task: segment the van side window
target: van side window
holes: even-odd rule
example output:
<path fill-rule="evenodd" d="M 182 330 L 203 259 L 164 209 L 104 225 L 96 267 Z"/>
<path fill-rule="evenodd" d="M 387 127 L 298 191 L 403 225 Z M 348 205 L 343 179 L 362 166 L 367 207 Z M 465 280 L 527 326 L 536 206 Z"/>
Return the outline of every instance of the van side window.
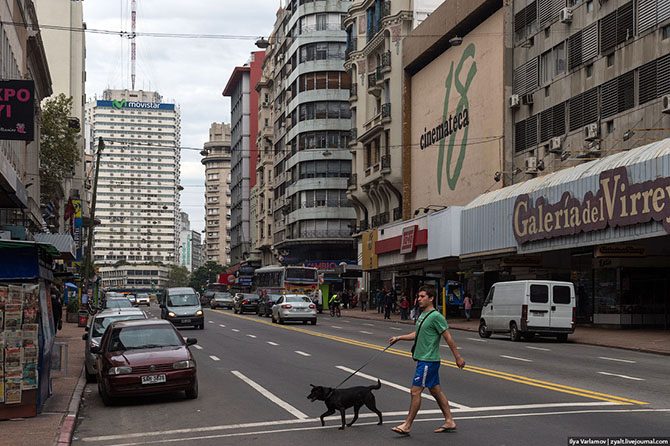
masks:
<path fill-rule="evenodd" d="M 495 287 L 492 287 L 489 292 L 487 296 L 483 305 L 486 306 L 492 303 L 494 292 Z"/>
<path fill-rule="evenodd" d="M 571 304 L 571 296 L 570 287 L 566 286 L 553 286 L 553 304 Z"/>
<path fill-rule="evenodd" d="M 540 285 L 534 284 L 530 286 L 530 303 L 549 303 L 548 292 L 549 290 L 547 285 Z"/>

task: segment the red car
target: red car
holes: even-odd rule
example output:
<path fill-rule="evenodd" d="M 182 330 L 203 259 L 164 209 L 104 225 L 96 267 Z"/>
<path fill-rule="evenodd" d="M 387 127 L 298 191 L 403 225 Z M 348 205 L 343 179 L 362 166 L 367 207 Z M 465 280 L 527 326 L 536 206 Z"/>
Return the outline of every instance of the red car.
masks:
<path fill-rule="evenodd" d="M 134 320 L 114 322 L 106 330 L 99 347 L 90 348 L 97 356 L 97 368 L 98 390 L 105 405 L 112 405 L 117 397 L 134 396 L 183 391 L 190 400 L 198 397 L 198 385 L 195 361 L 188 347 L 198 342 L 195 338 L 184 339 L 168 320 Z"/>

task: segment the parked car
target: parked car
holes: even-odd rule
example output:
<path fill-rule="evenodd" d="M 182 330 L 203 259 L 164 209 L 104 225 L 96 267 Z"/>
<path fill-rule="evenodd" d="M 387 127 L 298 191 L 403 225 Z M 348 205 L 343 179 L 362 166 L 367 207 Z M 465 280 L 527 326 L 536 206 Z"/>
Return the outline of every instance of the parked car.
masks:
<path fill-rule="evenodd" d="M 125 296 L 132 305 L 136 305 L 136 296 L 132 294 L 129 294 Z"/>
<path fill-rule="evenodd" d="M 233 310 L 235 314 L 241 314 L 245 312 L 250 312 L 257 313 L 259 300 L 259 296 L 255 294 L 251 293 L 237 293 L 234 299 L 233 306 Z"/>
<path fill-rule="evenodd" d="M 192 288 L 182 287 L 177 288 L 168 288 L 166 291 L 165 303 L 161 305 L 161 318 L 169 320 L 176 326 L 193 326 L 197 328 L 204 329 L 204 314 L 201 307 L 198 295 Z"/>
<path fill-rule="evenodd" d="M 518 341 L 522 338 L 531 339 L 536 335 L 556 336 L 559 341 L 567 341 L 568 335 L 574 332 L 575 322 L 575 295 L 573 283 L 565 282 L 538 280 L 521 280 L 495 283 L 490 290 L 482 309 L 479 328 L 479 335 L 484 338 L 488 338 L 493 333 L 509 333 L 511 341 Z"/>
<path fill-rule="evenodd" d="M 184 339 L 171 323 L 162 320 L 148 319 L 149 320 L 120 321 L 112 323 L 105 332 L 98 347 L 93 347 L 92 351 L 97 355 L 97 368 L 98 390 L 105 405 L 113 405 L 117 397 L 145 395 L 180 391 L 184 390 L 187 398 L 194 399 L 198 397 L 198 385 L 196 363 L 188 347 L 198 342 L 195 338 Z"/>
<path fill-rule="evenodd" d="M 215 292 L 212 298 L 209 303 L 211 309 L 220 308 L 226 308 L 228 309 L 233 308 L 233 297 L 231 293 L 225 292 Z"/>
<path fill-rule="evenodd" d="M 259 316 L 270 317 L 272 314 L 272 308 L 273 306 L 281 296 L 280 294 L 268 294 L 261 297 L 259 301 L 257 313 Z"/>
<path fill-rule="evenodd" d="M 148 294 L 144 293 L 139 293 L 135 298 L 135 305 L 143 305 L 150 306 L 150 299 Z"/>
<path fill-rule="evenodd" d="M 214 296 L 215 292 L 211 290 L 206 290 L 202 295 L 200 299 L 201 306 L 205 306 L 210 304 L 211 300 Z"/>
<path fill-rule="evenodd" d="M 288 294 L 280 297 L 272 307 L 272 322 L 283 324 L 287 321 L 300 321 L 304 324 L 310 321 L 312 325 L 316 325 L 317 321 L 317 312 L 316 305 L 312 302 L 310 298 L 305 295 L 293 294 Z"/>
<path fill-rule="evenodd" d="M 85 370 L 87 382 L 94 382 L 96 375 L 96 355 L 91 352 L 91 347 L 96 347 L 100 345 L 100 341 L 106 329 L 112 322 L 124 320 L 147 319 L 147 316 L 145 312 L 136 308 L 117 308 L 113 309 L 106 309 L 99 312 L 89 319 L 87 327 L 85 328 L 86 332 L 81 338 L 86 341 L 85 346 Z"/>
<path fill-rule="evenodd" d="M 124 296 L 125 297 L 114 297 L 105 299 L 104 304 L 104 309 L 117 308 L 132 308 L 133 305 L 128 298 Z"/>

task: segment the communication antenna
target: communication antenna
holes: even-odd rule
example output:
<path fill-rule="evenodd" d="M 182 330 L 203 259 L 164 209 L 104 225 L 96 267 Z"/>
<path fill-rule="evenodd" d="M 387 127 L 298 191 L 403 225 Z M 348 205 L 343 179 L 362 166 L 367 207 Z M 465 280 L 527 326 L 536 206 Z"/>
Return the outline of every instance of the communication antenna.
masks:
<path fill-rule="evenodd" d="M 136 0 L 132 0 L 131 5 L 131 33 L 129 37 L 131 44 L 131 89 L 135 91 L 136 67 L 136 15 L 137 7 Z"/>

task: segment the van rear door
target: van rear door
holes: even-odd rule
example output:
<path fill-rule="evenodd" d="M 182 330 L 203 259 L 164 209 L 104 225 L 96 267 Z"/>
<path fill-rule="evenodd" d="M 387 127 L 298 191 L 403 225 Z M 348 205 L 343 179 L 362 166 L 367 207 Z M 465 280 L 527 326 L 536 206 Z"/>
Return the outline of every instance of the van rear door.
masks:
<path fill-rule="evenodd" d="M 574 304 L 574 296 L 573 287 L 569 284 L 554 284 L 552 287 L 552 301 L 550 321 L 550 328 L 557 328 L 568 329 L 572 328 L 572 316 Z"/>
<path fill-rule="evenodd" d="M 541 327 L 545 328 L 550 326 L 549 286 L 547 284 L 531 283 L 529 287 L 529 297 L 528 302 L 527 325 L 530 327 Z"/>

